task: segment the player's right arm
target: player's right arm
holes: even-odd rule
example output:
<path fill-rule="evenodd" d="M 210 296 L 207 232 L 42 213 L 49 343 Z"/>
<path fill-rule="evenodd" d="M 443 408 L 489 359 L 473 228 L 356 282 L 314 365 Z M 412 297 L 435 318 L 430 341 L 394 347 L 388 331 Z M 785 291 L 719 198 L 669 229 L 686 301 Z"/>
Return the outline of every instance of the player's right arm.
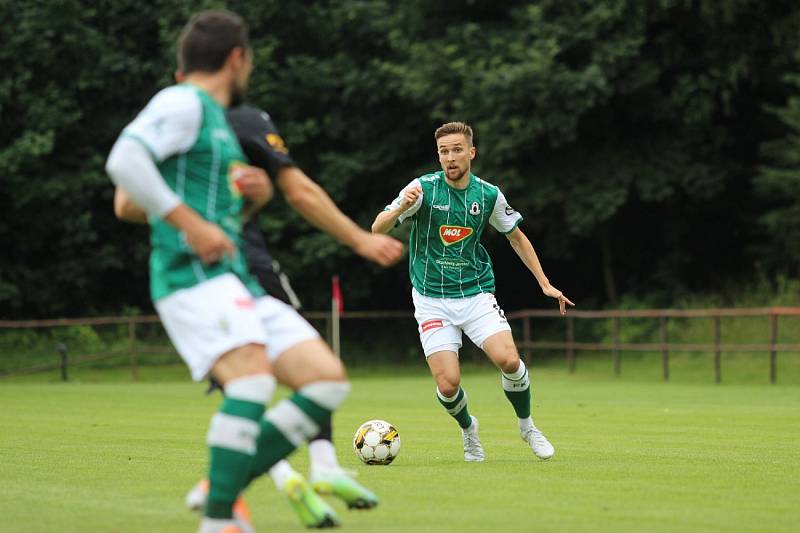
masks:
<path fill-rule="evenodd" d="M 413 215 L 419 208 L 422 202 L 422 190 L 421 185 L 418 180 L 414 180 L 407 186 L 403 190 L 395 200 L 383 211 L 376 216 L 371 228 L 373 233 L 387 233 L 400 222 Z"/>
<path fill-rule="evenodd" d="M 187 242 L 204 263 L 212 263 L 221 259 L 223 255 L 233 255 L 235 247 L 220 228 L 204 219 L 186 204 L 166 183 L 155 162 L 190 149 L 197 137 L 202 119 L 202 109 L 198 96 L 190 89 L 183 87 L 171 87 L 158 93 L 143 111 L 125 128 L 112 149 L 106 163 L 106 170 L 114 183 L 125 191 L 134 204 L 142 208 L 147 215 L 161 218 L 185 234 Z"/>
<path fill-rule="evenodd" d="M 390 266 L 399 260 L 403 251 L 402 244 L 395 239 L 382 235 L 374 235 L 365 231 L 341 211 L 326 192 L 300 169 L 295 166 L 284 166 L 279 169 L 276 182 L 290 206 L 300 214 L 311 224 L 332 236 L 349 247 L 359 255 L 383 266 Z"/>
<path fill-rule="evenodd" d="M 327 193 L 299 168 L 292 159 L 283 140 L 268 114 L 261 110 L 247 106 L 229 110 L 227 117 L 251 163 L 267 171 L 281 190 L 290 206 L 315 227 L 329 234 L 361 256 L 386 267 L 398 261 L 402 254 L 402 246 L 397 240 L 384 236 L 373 235 L 361 228 L 340 210 Z"/>

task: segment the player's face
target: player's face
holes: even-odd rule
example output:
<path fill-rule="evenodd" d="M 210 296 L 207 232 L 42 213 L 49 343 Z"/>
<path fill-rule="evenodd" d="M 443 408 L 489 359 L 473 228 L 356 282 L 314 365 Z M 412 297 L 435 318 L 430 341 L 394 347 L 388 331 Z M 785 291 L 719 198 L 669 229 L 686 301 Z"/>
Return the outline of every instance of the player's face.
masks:
<path fill-rule="evenodd" d="M 476 152 L 475 148 L 468 143 L 467 138 L 462 134 L 458 133 L 441 136 L 437 141 L 437 150 L 441 166 L 448 180 L 457 182 L 469 175 L 471 161 L 474 157 Z"/>

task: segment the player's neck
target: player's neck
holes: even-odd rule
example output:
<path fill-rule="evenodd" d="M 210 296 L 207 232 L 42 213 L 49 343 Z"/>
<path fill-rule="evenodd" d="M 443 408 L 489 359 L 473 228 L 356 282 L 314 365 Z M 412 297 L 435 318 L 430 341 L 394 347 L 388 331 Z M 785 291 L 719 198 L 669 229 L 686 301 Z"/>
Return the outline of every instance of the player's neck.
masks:
<path fill-rule="evenodd" d="M 211 96 L 220 106 L 225 107 L 229 105 L 231 96 L 230 93 L 230 81 L 226 79 L 218 73 L 195 72 L 186 76 L 183 82 L 191 84 L 201 89 Z"/>
<path fill-rule="evenodd" d="M 469 186 L 471 177 L 471 172 L 469 167 L 462 176 L 456 180 L 453 180 L 448 177 L 446 171 L 444 176 L 445 178 L 445 183 L 452 188 L 460 190 L 465 189 Z"/>

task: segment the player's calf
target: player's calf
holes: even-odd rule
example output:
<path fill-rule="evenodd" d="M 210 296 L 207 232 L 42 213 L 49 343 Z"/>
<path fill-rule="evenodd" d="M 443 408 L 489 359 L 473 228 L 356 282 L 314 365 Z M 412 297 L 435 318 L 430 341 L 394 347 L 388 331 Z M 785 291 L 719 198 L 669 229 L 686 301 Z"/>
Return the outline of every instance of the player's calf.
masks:
<path fill-rule="evenodd" d="M 208 433 L 207 440 L 210 451 L 209 490 L 205 513 L 207 517 L 217 519 L 231 519 L 233 515 L 233 506 L 240 493 L 249 479 L 250 465 L 257 450 L 257 440 L 260 432 L 259 421 L 275 387 L 275 378 L 266 374 L 235 378 L 226 382 L 225 398 L 218 413 L 212 418 Z"/>
<path fill-rule="evenodd" d="M 293 395 L 267 411 L 261 422 L 261 433 L 259 437 L 257 452 L 252 464 L 251 479 L 266 472 L 276 463 L 318 433 L 320 428 L 330 422 L 332 412 L 343 402 L 350 390 L 350 383 L 342 381 L 320 381 L 307 384 L 302 387 Z"/>

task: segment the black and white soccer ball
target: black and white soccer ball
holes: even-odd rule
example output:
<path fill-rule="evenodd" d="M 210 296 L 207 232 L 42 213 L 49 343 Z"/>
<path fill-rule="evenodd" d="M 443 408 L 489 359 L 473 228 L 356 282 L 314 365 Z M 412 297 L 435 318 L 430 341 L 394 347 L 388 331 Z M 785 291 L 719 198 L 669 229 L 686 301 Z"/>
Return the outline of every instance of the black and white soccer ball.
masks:
<path fill-rule="evenodd" d="M 388 465 L 396 458 L 401 446 L 401 442 L 397 429 L 391 424 L 383 420 L 371 420 L 362 424 L 355 433 L 353 445 L 356 456 L 364 463 L 370 465 Z"/>

